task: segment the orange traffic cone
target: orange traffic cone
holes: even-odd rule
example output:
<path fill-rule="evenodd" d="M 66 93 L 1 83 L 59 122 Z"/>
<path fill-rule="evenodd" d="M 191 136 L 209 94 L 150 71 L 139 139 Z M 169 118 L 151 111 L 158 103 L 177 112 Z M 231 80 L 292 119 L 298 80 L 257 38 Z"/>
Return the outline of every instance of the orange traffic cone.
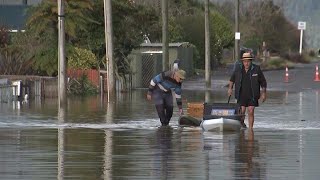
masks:
<path fill-rule="evenodd" d="M 288 67 L 286 65 L 285 74 L 284 82 L 289 82 L 289 76 Z"/>
<path fill-rule="evenodd" d="M 318 66 L 317 64 L 316 67 L 316 68 L 314 81 L 320 81 L 319 73 Z"/>

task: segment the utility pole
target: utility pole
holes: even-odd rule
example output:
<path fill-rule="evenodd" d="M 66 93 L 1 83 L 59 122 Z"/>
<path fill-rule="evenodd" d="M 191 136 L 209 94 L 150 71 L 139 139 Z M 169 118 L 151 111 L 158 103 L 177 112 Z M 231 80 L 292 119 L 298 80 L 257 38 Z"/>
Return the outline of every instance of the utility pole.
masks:
<path fill-rule="evenodd" d="M 209 89 L 211 86 L 211 71 L 210 54 L 210 31 L 209 14 L 209 0 L 205 0 L 205 79 L 206 89 Z M 209 101 L 210 98 L 208 96 L 208 100 L 207 98 L 205 98 Z"/>
<path fill-rule="evenodd" d="M 169 62 L 168 45 L 169 47 L 168 38 L 168 0 L 162 0 L 162 53 L 162 61 L 163 71 L 169 70 Z"/>
<path fill-rule="evenodd" d="M 239 56 L 239 52 L 240 48 L 239 47 L 239 43 L 240 37 L 237 37 L 237 33 L 241 33 L 239 31 L 239 0 L 234 0 L 236 1 L 235 8 L 235 52 L 234 50 L 235 54 L 235 61 L 240 59 Z"/>
<path fill-rule="evenodd" d="M 113 33 L 112 28 L 113 30 L 112 23 L 112 11 L 111 0 L 104 0 L 104 11 L 105 31 L 106 51 L 107 75 L 107 79 L 108 83 L 107 88 L 108 98 L 108 102 L 110 102 L 110 96 L 113 97 L 115 97 L 116 88 L 115 86 L 115 82 L 113 54 Z"/>
<path fill-rule="evenodd" d="M 65 19 L 64 10 L 64 4 L 63 0 L 58 0 L 58 63 L 59 67 L 58 78 L 58 93 L 59 105 L 59 109 L 61 108 L 65 108 L 66 106 L 66 67 L 65 48 L 65 36 L 64 17 Z"/>

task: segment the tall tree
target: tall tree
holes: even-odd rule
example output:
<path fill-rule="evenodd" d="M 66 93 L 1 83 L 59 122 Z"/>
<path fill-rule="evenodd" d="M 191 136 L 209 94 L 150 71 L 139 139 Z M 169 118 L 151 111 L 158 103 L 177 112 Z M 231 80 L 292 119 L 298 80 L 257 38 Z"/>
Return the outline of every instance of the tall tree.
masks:
<path fill-rule="evenodd" d="M 26 31 L 33 34 L 36 39 L 41 46 L 42 47 L 34 52 L 35 56 L 35 68 L 39 71 L 45 72 L 49 75 L 53 75 L 57 73 L 57 63 L 58 65 L 57 56 L 57 14 L 57 2 L 54 0 L 44 0 L 38 5 L 30 8 L 28 14 L 27 26 Z M 92 8 L 92 2 L 89 0 L 64 0 L 65 6 L 65 28 L 67 48 L 71 43 L 77 39 L 77 31 L 86 31 L 87 23 L 94 22 L 90 17 L 89 13 Z"/>
<path fill-rule="evenodd" d="M 254 46 L 257 47 L 264 41 L 267 43 L 270 50 L 276 52 L 286 52 L 290 50 L 297 50 L 299 46 L 299 33 L 296 27 L 292 23 L 288 21 L 283 13 L 282 9 L 271 1 L 265 1 L 261 2 L 252 2 L 247 9 L 243 18 L 245 27 L 243 27 L 245 33 L 244 37 L 247 41 L 252 40 L 256 41 Z"/>

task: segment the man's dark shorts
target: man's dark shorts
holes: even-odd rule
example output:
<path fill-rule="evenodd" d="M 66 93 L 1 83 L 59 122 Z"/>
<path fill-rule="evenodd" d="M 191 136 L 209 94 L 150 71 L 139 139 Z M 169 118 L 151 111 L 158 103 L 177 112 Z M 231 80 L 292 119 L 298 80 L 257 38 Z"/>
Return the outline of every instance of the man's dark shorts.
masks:
<path fill-rule="evenodd" d="M 242 106 L 248 107 L 249 106 L 253 106 L 258 107 L 259 105 L 258 99 L 246 98 L 240 98 L 240 100 L 238 102 L 239 105 Z"/>

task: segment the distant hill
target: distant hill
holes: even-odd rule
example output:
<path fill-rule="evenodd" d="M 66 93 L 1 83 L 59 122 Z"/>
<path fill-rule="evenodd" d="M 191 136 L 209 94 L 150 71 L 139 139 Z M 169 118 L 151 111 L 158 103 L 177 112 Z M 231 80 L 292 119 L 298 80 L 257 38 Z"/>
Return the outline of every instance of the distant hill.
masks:
<path fill-rule="evenodd" d="M 306 23 L 306 31 L 304 32 L 304 36 L 306 43 L 306 47 L 308 48 L 312 48 L 319 49 L 320 47 L 320 17 L 319 19 L 320 13 L 320 0 L 273 0 L 274 3 L 279 6 L 283 9 L 286 16 L 292 23 L 297 25 L 299 20 L 300 21 L 305 21 Z M 233 2 L 236 0 L 210 0 L 211 2 L 218 3 L 222 3 L 228 1 Z M 241 0 L 240 1 L 241 4 L 247 4 L 255 0 Z M 256 0 L 257 1 L 267 1 L 265 0 Z M 200 0 L 198 1 L 202 1 L 204 0 Z"/>

